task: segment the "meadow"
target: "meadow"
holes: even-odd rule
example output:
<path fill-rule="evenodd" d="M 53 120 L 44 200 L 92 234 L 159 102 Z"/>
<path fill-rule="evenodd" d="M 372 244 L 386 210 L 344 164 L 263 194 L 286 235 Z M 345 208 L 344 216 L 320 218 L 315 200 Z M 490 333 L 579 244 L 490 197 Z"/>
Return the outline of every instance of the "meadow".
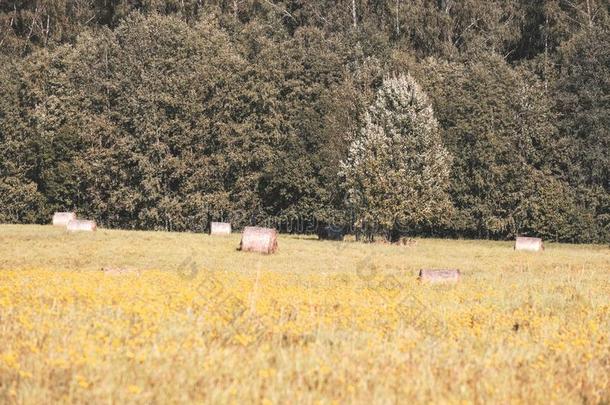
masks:
<path fill-rule="evenodd" d="M 214 237 L 200 234 L 106 230 L 74 234 L 49 226 L 1 225 L 0 230 L 0 403 L 172 403 L 185 402 L 290 404 L 371 403 L 610 403 L 610 248 L 599 245 L 546 244 L 544 253 L 513 252 L 511 242 L 421 239 L 411 246 L 318 241 L 313 237 L 280 235 L 278 253 L 269 256 L 236 251 L 240 236 Z M 463 276 L 458 284 L 432 285 L 418 283 L 416 275 L 420 268 L 459 268 Z M 100 271 L 103 267 L 118 267 L 141 271 L 141 275 L 109 276 Z"/>

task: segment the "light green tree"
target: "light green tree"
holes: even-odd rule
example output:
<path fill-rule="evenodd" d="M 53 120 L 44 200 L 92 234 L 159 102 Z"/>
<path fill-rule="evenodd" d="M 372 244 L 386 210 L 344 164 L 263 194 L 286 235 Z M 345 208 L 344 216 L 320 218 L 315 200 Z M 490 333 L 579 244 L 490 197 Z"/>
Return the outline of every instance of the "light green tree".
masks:
<path fill-rule="evenodd" d="M 385 79 L 378 92 L 375 101 L 366 112 L 363 126 L 352 141 L 346 160 L 342 162 L 342 172 L 348 192 L 348 200 L 369 239 L 379 230 L 386 232 L 390 240 L 396 241 L 402 233 L 446 219 L 452 208 L 447 191 L 451 161 L 449 153 L 442 144 L 433 110 L 424 92 L 411 76 L 407 74 Z"/>

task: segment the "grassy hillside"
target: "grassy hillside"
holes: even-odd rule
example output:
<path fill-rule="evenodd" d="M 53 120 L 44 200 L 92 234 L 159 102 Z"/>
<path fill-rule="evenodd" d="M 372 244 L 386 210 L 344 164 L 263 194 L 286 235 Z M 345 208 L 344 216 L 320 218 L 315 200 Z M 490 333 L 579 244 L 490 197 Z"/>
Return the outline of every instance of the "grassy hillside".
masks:
<path fill-rule="evenodd" d="M 220 402 L 300 403 L 429 401 L 436 402 L 606 402 L 610 400 L 610 301 L 610 250 L 605 246 L 547 244 L 543 254 L 513 252 L 511 243 L 420 239 L 414 247 L 326 242 L 304 237 L 280 236 L 278 254 L 267 256 L 236 251 L 240 236 L 212 237 L 208 235 L 100 230 L 92 234 L 73 234 L 48 226 L 0 226 L 0 401 L 7 403 L 40 402 L 51 400 L 157 403 L 197 400 Z M 415 280 L 419 268 L 461 268 L 463 278 L 457 285 L 421 285 Z M 142 270 L 142 276 L 106 276 L 99 269 L 109 266 Z"/>

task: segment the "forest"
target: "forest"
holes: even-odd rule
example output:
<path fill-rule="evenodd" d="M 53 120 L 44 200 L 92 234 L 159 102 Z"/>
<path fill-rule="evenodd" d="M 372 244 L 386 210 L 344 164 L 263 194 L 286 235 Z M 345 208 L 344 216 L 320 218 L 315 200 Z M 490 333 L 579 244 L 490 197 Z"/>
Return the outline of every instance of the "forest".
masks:
<path fill-rule="evenodd" d="M 111 228 L 202 232 L 211 220 L 229 220 L 237 227 L 256 222 L 272 222 L 284 232 L 308 231 L 315 223 L 358 227 L 375 223 L 383 230 L 418 236 L 503 239 L 523 234 L 556 241 L 585 243 L 610 241 L 610 4 L 609 0 L 335 0 L 0 0 L 0 223 L 48 223 L 53 211 L 73 210 Z"/>

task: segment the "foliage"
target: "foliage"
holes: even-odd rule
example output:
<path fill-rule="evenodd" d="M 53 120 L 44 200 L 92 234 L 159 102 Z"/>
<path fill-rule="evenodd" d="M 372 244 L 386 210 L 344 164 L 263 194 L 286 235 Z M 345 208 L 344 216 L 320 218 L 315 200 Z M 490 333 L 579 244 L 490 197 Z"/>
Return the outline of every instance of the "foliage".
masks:
<path fill-rule="evenodd" d="M 204 230 L 210 220 L 230 216 L 236 227 L 259 220 L 286 221 L 295 218 L 310 225 L 316 220 L 350 225 L 354 218 L 346 205 L 347 187 L 339 177 L 340 162 L 347 159 L 352 134 L 365 125 L 365 115 L 385 77 L 411 73 L 431 99 L 443 142 L 454 157 L 448 188 L 455 211 L 450 221 L 408 221 L 409 232 L 430 235 L 506 238 L 519 234 L 534 234 L 565 241 L 608 241 L 610 237 L 610 191 L 608 187 L 608 32 L 610 25 L 607 0 L 470 1 L 286 0 L 179 1 L 10 0 L 0 2 L 0 195 L 2 222 L 46 222 L 54 210 L 73 209 L 95 218 L 104 226 L 146 229 Z"/>
<path fill-rule="evenodd" d="M 38 190 L 35 182 L 32 177 L 35 156 L 33 156 L 34 145 L 28 137 L 26 131 L 27 125 L 20 113 L 18 100 L 19 96 L 19 85 L 18 66 L 7 59 L 0 57 L 0 85 L 0 137 L 0 204 L 3 208 L 0 212 L 0 222 L 34 222 L 40 219 L 45 214 L 42 206 L 43 196 Z"/>
<path fill-rule="evenodd" d="M 426 95 L 409 74 L 385 79 L 379 89 L 374 103 L 365 114 L 364 125 L 351 143 L 346 161 L 342 165 L 350 201 L 355 210 L 358 222 L 366 226 L 379 226 L 383 229 L 392 231 L 392 240 L 397 240 L 401 231 L 412 229 L 421 224 L 438 222 L 450 209 L 447 192 L 450 166 L 450 157 L 440 139 L 437 122 Z"/>
<path fill-rule="evenodd" d="M 447 62 L 428 59 L 420 72 L 423 81 L 430 90 L 447 146 L 455 157 L 451 182 L 451 195 L 457 210 L 451 226 L 459 233 L 479 237 L 525 234 L 536 234 L 549 238 L 564 240 L 578 239 L 579 234 L 584 238 L 582 224 L 589 222 L 584 219 L 591 215 L 589 207 L 577 207 L 575 192 L 562 177 L 562 153 L 555 148 L 557 135 L 556 118 L 549 94 L 542 83 L 526 71 L 511 68 L 503 59 L 493 56 L 479 61 Z"/>

